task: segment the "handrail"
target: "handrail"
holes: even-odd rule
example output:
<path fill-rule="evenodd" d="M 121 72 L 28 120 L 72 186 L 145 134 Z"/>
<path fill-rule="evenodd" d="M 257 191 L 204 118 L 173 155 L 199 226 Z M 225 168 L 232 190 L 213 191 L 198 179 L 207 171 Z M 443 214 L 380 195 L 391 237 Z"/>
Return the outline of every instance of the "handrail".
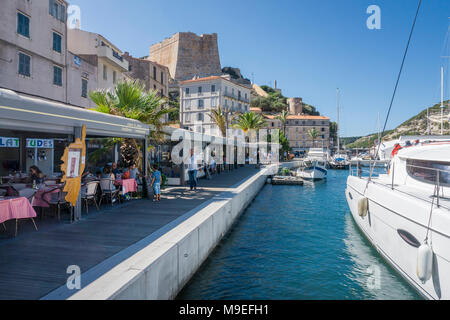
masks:
<path fill-rule="evenodd" d="M 415 176 L 409 172 L 407 172 L 408 176 L 414 179 L 422 178 L 423 182 L 430 184 L 434 184 L 435 188 L 433 195 L 437 199 L 436 203 L 437 207 L 441 207 L 441 200 L 445 199 L 444 194 L 444 187 L 448 187 L 450 185 L 447 181 L 443 181 L 442 178 L 443 177 L 442 173 L 450 174 L 450 170 L 444 169 L 421 166 L 410 164 L 406 164 L 406 168 L 415 168 L 429 171 L 435 174 L 430 176 L 430 179 L 426 179 L 425 177 Z M 350 176 L 357 176 L 362 179 L 363 175 L 363 168 L 371 169 L 373 167 L 362 167 L 358 160 L 356 168 L 356 173 L 354 168 L 350 162 L 349 172 Z M 391 178 L 391 189 L 396 191 L 395 180 L 395 162 L 392 162 L 389 167 L 389 171 Z M 397 190 L 399 191 L 419 199 L 426 200 L 413 194 L 401 190 Z M 371 180 L 369 182 L 378 183 L 371 179 L 371 175 L 366 177 Z"/>

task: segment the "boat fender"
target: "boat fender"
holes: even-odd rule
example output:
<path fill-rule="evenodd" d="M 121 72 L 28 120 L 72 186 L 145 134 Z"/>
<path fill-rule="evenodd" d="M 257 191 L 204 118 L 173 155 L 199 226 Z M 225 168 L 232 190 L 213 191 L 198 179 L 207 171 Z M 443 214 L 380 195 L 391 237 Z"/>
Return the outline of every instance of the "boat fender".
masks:
<path fill-rule="evenodd" d="M 358 212 L 359 216 L 363 217 L 367 216 L 368 210 L 368 198 L 364 197 L 358 201 Z"/>
<path fill-rule="evenodd" d="M 430 279 L 432 275 L 433 257 L 433 252 L 431 246 L 429 245 L 426 242 L 420 246 L 418 250 L 417 267 L 417 275 L 418 277 L 422 282 L 424 285 Z"/>

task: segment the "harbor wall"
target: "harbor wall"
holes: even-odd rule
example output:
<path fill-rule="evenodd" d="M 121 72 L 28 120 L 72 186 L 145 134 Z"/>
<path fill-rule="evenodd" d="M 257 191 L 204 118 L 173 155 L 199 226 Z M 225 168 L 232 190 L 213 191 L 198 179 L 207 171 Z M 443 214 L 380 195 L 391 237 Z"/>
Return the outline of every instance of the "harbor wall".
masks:
<path fill-rule="evenodd" d="M 173 228 L 132 256 L 111 269 L 69 298 L 71 300 L 166 300 L 175 298 L 229 230 L 240 215 L 250 204 L 265 184 L 268 177 L 276 166 L 271 166 L 263 169 L 238 186 L 213 198 L 188 218 L 177 226 Z M 282 167 L 294 168 L 299 166 L 299 162 L 282 163 Z"/>

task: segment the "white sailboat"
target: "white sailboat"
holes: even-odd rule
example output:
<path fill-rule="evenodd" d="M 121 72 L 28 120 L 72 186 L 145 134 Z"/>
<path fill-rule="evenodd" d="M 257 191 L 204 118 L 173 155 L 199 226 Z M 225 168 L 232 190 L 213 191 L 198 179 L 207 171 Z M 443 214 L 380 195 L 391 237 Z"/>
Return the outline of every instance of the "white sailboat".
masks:
<path fill-rule="evenodd" d="M 348 169 L 349 165 L 349 159 L 347 155 L 343 153 L 341 153 L 340 144 L 340 92 L 338 87 L 337 92 L 337 152 L 332 158 L 329 164 L 332 169 Z"/>

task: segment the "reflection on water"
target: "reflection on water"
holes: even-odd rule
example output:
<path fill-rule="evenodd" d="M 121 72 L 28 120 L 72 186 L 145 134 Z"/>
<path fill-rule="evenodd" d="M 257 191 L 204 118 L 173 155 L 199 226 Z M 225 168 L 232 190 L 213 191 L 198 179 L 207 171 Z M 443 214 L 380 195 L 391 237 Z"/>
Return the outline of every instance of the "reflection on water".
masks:
<path fill-rule="evenodd" d="M 266 186 L 238 222 L 230 233 L 219 245 L 185 289 L 180 294 L 178 299 L 418 299 L 417 294 L 398 276 L 384 262 L 359 232 L 349 212 L 344 193 L 347 175 L 347 171 L 329 171 L 327 182 L 317 183 L 307 183 L 304 187 L 292 186 Z"/>

